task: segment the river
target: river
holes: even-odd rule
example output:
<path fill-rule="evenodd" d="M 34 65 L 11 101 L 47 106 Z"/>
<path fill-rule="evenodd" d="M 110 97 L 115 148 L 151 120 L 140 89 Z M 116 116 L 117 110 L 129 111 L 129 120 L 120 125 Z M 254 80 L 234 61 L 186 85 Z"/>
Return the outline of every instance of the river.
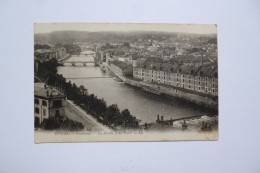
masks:
<path fill-rule="evenodd" d="M 132 115 L 136 116 L 136 118 L 141 120 L 141 124 L 155 122 L 158 114 L 163 115 L 165 120 L 173 118 L 178 118 L 191 116 L 198 115 L 210 115 L 211 113 L 202 108 L 190 103 L 187 103 L 174 98 L 169 98 L 148 93 L 140 89 L 129 86 L 123 83 L 118 81 L 107 69 L 106 73 L 101 70 L 100 67 L 94 65 L 90 63 L 85 66 L 76 63 L 75 66 L 68 65 L 58 67 L 58 73 L 63 75 L 69 82 L 69 80 L 74 83 L 78 86 L 82 85 L 88 90 L 89 94 L 95 94 L 99 98 L 104 98 L 108 105 L 117 104 L 121 111 L 126 108 L 129 110 Z M 66 62 L 73 61 L 93 61 L 93 56 L 87 56 L 81 55 L 79 56 L 73 56 Z"/>

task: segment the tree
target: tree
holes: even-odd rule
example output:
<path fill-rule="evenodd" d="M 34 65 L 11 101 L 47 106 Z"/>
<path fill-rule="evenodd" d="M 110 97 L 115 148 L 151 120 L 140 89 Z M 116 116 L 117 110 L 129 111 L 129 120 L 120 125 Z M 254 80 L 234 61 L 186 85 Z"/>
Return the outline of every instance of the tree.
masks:
<path fill-rule="evenodd" d="M 87 89 L 84 89 L 86 88 L 82 85 L 81 84 L 79 88 L 82 94 L 83 95 L 87 95 L 88 93 Z"/>
<path fill-rule="evenodd" d="M 107 108 L 109 109 L 107 110 L 105 119 L 109 124 L 113 124 L 113 122 L 115 126 L 123 124 L 122 123 L 122 121 L 119 109 L 117 105 L 118 104 L 113 104 Z"/>
<path fill-rule="evenodd" d="M 131 121 L 131 115 L 128 109 L 124 109 L 121 114 L 122 116 L 123 126 L 126 127 Z"/>

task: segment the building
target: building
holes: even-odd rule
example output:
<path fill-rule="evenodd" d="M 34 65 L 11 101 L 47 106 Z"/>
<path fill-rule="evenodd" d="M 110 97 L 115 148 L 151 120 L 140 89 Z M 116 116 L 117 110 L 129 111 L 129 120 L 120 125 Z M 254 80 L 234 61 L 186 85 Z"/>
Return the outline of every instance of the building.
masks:
<path fill-rule="evenodd" d="M 60 92 L 53 88 L 48 86 L 44 83 L 35 83 L 34 86 L 34 110 L 35 120 L 35 124 L 41 124 L 44 120 L 50 118 L 48 117 L 53 117 L 58 116 L 65 117 L 66 97 L 66 96 L 60 93 Z"/>
<path fill-rule="evenodd" d="M 133 72 L 133 77 L 148 83 L 160 84 L 172 88 L 176 88 L 176 93 L 180 89 L 188 91 L 193 91 L 210 95 L 217 96 L 218 94 L 218 78 L 217 67 L 213 65 L 201 66 L 188 65 L 184 65 L 165 63 L 145 62 L 147 63 L 134 67 Z"/>
<path fill-rule="evenodd" d="M 63 47 L 59 47 L 61 48 L 56 48 L 55 52 L 56 58 L 56 59 L 60 59 L 64 57 L 65 55 L 66 57 L 66 49 Z"/>
<path fill-rule="evenodd" d="M 133 66 L 121 61 L 116 60 L 112 62 L 111 61 L 110 67 L 111 71 L 112 71 L 116 74 L 122 76 L 133 76 Z"/>
<path fill-rule="evenodd" d="M 55 51 L 54 51 L 50 49 L 37 49 L 36 51 L 35 49 L 34 55 L 35 59 L 37 59 L 41 61 L 47 61 L 51 59 L 51 58 L 55 58 L 56 56 Z"/>

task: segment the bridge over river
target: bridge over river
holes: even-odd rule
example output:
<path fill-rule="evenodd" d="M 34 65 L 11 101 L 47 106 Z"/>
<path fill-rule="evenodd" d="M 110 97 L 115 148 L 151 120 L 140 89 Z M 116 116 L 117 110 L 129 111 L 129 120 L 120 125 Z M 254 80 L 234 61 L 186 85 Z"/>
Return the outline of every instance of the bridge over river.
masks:
<path fill-rule="evenodd" d="M 96 62 L 94 61 L 64 61 L 66 62 L 62 63 L 63 65 L 67 64 L 71 64 L 72 66 L 76 66 L 77 64 L 81 64 L 85 66 L 90 63 L 92 63 L 92 64 Z"/>
<path fill-rule="evenodd" d="M 59 60 L 58 59 L 58 63 L 63 65 L 70 64 L 73 66 L 74 66 L 80 65 L 87 66 L 87 64 L 93 64 L 98 65 L 98 60 L 95 56 L 96 53 L 92 51 L 84 51 L 79 54 L 75 55 L 68 55 L 63 58 Z"/>

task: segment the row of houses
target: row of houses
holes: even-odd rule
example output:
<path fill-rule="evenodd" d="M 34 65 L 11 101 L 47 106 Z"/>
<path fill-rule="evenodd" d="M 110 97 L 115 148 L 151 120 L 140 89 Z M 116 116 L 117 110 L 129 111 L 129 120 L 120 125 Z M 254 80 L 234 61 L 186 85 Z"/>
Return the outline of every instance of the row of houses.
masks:
<path fill-rule="evenodd" d="M 149 62 L 139 65 L 133 68 L 133 77 L 148 83 L 153 83 L 176 87 L 178 88 L 182 88 L 212 95 L 217 96 L 218 94 L 218 79 L 217 66 L 215 65 L 193 66 L 195 65 L 184 65 L 164 63 L 158 63 Z"/>
<path fill-rule="evenodd" d="M 34 54 L 35 58 L 43 61 L 48 60 L 52 58 L 60 59 L 66 56 L 66 49 L 63 47 L 58 47 L 60 48 L 44 49 L 39 49 L 35 50 Z"/>

